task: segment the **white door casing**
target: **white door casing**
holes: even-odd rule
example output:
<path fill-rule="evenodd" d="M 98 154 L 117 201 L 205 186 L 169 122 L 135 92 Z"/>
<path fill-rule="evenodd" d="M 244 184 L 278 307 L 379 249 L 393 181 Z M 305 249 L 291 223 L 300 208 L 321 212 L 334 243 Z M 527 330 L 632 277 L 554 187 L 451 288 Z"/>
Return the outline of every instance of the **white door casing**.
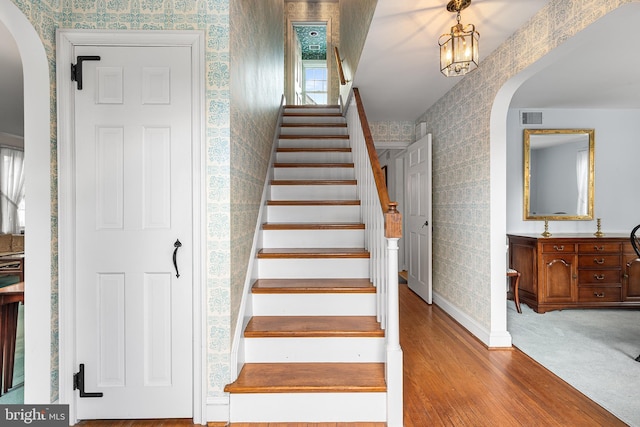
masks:
<path fill-rule="evenodd" d="M 432 147 L 432 140 L 431 133 L 427 135 L 409 146 L 406 153 L 407 165 L 407 190 L 405 204 L 408 218 L 406 238 L 408 239 L 408 285 L 411 289 L 428 303 L 432 304 L 432 168 L 431 157 Z"/>
<path fill-rule="evenodd" d="M 71 419 L 193 417 L 195 423 L 205 422 L 202 340 L 201 219 L 201 98 L 202 34 L 194 32 L 174 33 L 175 38 L 154 32 L 130 32 L 119 41 L 103 32 L 83 32 L 71 34 L 59 32 L 59 55 L 71 55 L 58 63 L 75 63 L 78 55 L 100 55 L 100 61 L 84 61 L 83 91 L 76 90 L 76 83 L 59 85 L 66 120 L 61 122 L 61 148 L 60 172 L 66 208 L 70 218 L 60 229 L 61 304 L 73 311 L 61 324 L 61 368 L 61 402 L 71 404 Z M 81 363 L 85 365 L 85 392 L 103 392 L 102 398 L 79 398 L 68 379 Z M 177 277 L 172 258 L 176 238 L 183 243 L 175 255 L 181 277 Z M 85 42 L 73 41 L 74 35 Z"/>

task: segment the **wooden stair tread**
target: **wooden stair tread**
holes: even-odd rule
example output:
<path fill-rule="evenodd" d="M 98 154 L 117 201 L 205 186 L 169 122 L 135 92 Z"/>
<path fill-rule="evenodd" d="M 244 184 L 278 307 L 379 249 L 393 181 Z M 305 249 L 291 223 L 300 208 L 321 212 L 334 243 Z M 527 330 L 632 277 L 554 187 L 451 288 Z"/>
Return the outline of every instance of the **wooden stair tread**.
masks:
<path fill-rule="evenodd" d="M 271 180 L 271 185 L 356 185 L 358 180 L 334 180 L 326 179 L 317 180 L 297 179 L 295 180 Z"/>
<path fill-rule="evenodd" d="M 369 279 L 257 279 L 252 286 L 252 293 L 264 294 L 269 293 L 275 294 L 276 293 L 375 293 L 376 289 L 372 284 Z"/>
<path fill-rule="evenodd" d="M 295 117 L 344 117 L 342 113 L 324 112 L 307 112 L 303 111 L 297 112 L 289 112 L 285 111 L 282 116 Z"/>
<path fill-rule="evenodd" d="M 365 229 L 364 223 L 265 223 L 261 226 L 265 230 L 342 230 Z"/>
<path fill-rule="evenodd" d="M 279 147 L 276 151 L 282 153 L 287 152 L 291 153 L 296 152 L 322 152 L 326 153 L 337 152 L 345 152 L 350 153 L 353 149 L 345 147 L 342 148 L 338 147 L 334 148 L 328 147 Z"/>
<path fill-rule="evenodd" d="M 263 248 L 257 254 L 258 258 L 342 258 L 369 258 L 370 256 L 369 252 L 362 248 Z"/>
<path fill-rule="evenodd" d="M 276 168 L 354 168 L 354 163 L 274 163 L 273 167 Z"/>
<path fill-rule="evenodd" d="M 243 367 L 236 381 L 226 386 L 223 391 L 233 393 L 294 393 L 331 392 L 386 392 L 385 373 L 384 363 L 247 363 Z"/>
<path fill-rule="evenodd" d="M 377 321 L 375 316 L 253 316 L 244 331 L 244 336 L 250 338 L 273 337 L 384 337 L 384 332 Z"/>
<path fill-rule="evenodd" d="M 314 135 L 308 134 L 294 135 L 290 135 L 286 134 L 284 135 L 280 135 L 278 139 L 349 139 L 349 135 Z"/>
<path fill-rule="evenodd" d="M 282 108 L 287 109 L 322 109 L 324 108 L 329 109 L 333 109 L 340 108 L 340 104 L 287 104 Z"/>
<path fill-rule="evenodd" d="M 321 127 L 326 128 L 337 127 L 346 128 L 348 124 L 344 123 L 328 123 L 306 122 L 301 122 L 299 123 L 282 123 L 280 127 Z"/>
<path fill-rule="evenodd" d="M 266 205 L 275 206 L 312 206 L 353 205 L 359 205 L 361 204 L 360 200 L 268 200 Z"/>

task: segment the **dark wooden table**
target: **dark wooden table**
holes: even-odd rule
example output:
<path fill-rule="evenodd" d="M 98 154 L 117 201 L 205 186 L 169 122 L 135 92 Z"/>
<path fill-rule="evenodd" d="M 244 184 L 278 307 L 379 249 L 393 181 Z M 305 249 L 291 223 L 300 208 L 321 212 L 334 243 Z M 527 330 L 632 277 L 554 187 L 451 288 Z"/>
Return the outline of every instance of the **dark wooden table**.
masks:
<path fill-rule="evenodd" d="M 18 283 L 0 288 L 0 371 L 2 375 L 2 384 L 0 390 L 0 395 L 7 392 L 12 387 L 15 354 L 19 304 L 24 302 L 24 282 L 18 282 Z"/>

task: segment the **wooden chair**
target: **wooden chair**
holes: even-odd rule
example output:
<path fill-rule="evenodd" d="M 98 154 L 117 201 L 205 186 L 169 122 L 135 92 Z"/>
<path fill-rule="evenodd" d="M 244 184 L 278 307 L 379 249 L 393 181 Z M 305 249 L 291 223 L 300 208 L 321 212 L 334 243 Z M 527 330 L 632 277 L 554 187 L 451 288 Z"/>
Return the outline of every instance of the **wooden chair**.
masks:
<path fill-rule="evenodd" d="M 510 282 L 510 290 L 512 287 L 512 292 L 517 312 L 522 313 L 519 300 L 519 282 L 521 274 L 516 270 L 508 268 L 506 274 Z M 515 281 L 512 280 L 513 277 L 515 277 Z"/>

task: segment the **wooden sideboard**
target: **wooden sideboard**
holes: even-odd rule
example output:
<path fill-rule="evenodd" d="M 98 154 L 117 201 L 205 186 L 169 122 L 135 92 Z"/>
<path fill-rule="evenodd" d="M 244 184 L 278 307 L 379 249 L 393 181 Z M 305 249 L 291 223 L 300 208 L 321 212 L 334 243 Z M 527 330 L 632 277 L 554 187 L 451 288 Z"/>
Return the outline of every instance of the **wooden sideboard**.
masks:
<path fill-rule="evenodd" d="M 509 267 L 520 271 L 519 294 L 520 302 L 526 304 L 539 313 L 560 309 L 575 308 L 640 308 L 640 261 L 632 247 L 628 235 L 620 234 L 607 234 L 603 237 L 596 237 L 591 234 L 555 234 L 550 237 L 524 234 L 509 234 Z"/>

